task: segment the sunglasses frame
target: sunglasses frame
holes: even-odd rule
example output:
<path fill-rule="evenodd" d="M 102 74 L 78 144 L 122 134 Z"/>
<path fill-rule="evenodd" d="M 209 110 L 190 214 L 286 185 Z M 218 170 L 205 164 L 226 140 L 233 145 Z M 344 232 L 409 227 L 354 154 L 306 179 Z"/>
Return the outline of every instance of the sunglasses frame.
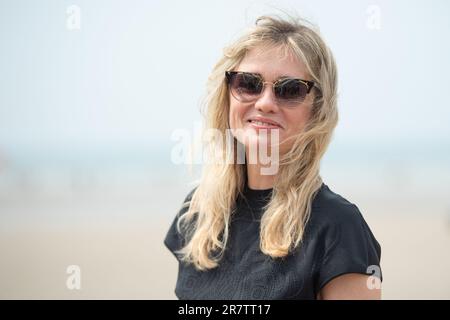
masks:
<path fill-rule="evenodd" d="M 305 80 L 297 78 L 281 78 L 273 82 L 270 82 L 264 81 L 263 77 L 260 74 L 256 73 L 237 71 L 226 71 L 225 74 L 228 86 L 230 91 L 236 99 L 242 102 L 249 102 L 252 100 L 246 101 L 242 101 L 237 97 L 234 95 L 230 85 L 232 78 L 238 74 L 247 74 L 255 76 L 259 78 L 260 78 L 261 82 L 263 86 L 261 90 L 261 91 L 257 97 L 255 97 L 255 101 L 263 92 L 266 84 L 272 84 L 272 91 L 275 97 L 275 86 L 276 86 L 278 82 L 282 81 L 291 80 L 296 80 L 306 85 L 307 89 L 307 91 L 305 96 L 302 101 L 298 101 L 299 103 L 303 101 L 306 97 L 306 95 L 310 93 L 311 89 L 315 86 L 315 83 L 312 81 Z M 277 97 L 277 99 L 281 99 L 279 98 Z"/>

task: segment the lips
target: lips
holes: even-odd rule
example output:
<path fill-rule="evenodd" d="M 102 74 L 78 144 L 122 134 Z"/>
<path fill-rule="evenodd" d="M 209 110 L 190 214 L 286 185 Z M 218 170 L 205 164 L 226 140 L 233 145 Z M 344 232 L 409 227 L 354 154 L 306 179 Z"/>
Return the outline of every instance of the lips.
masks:
<path fill-rule="evenodd" d="M 247 122 L 251 123 L 256 126 L 263 127 L 271 127 L 284 128 L 279 123 L 273 120 L 268 118 L 258 117 L 252 117 L 248 119 Z"/>

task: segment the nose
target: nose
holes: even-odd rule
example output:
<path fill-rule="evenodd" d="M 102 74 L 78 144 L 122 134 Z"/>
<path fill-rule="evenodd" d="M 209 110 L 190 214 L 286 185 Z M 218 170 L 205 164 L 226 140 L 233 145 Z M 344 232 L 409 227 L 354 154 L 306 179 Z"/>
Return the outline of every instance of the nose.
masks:
<path fill-rule="evenodd" d="M 264 87 L 263 91 L 259 97 L 255 102 L 255 108 L 259 110 L 264 113 L 273 113 L 277 111 L 278 110 L 278 106 L 272 89 L 271 84 L 266 84 Z"/>

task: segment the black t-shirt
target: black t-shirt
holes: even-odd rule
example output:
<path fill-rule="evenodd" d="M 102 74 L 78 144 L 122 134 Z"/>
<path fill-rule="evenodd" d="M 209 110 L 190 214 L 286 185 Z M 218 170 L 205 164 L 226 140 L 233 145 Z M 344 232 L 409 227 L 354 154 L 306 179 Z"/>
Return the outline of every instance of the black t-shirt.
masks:
<path fill-rule="evenodd" d="M 222 259 L 218 267 L 205 271 L 197 271 L 194 266 L 180 262 L 174 251 L 181 248 L 186 239 L 176 231 L 176 223 L 179 215 L 187 211 L 187 208 L 181 209 L 176 216 L 163 242 L 179 261 L 179 267 L 175 293 L 179 299 L 316 299 L 317 294 L 324 285 L 337 276 L 348 273 L 358 273 L 378 276 L 382 279 L 380 265 L 381 248 L 359 210 L 356 206 L 332 191 L 324 182 L 313 201 L 310 218 L 305 228 L 303 242 L 286 257 L 273 259 L 260 251 L 260 219 L 263 213 L 262 207 L 270 200 L 272 189 L 262 190 L 254 190 L 246 187 L 244 192 L 245 198 L 239 197 L 236 204 L 236 212 L 232 217 L 228 242 Z M 185 201 L 189 201 L 195 189 L 188 194 Z"/>

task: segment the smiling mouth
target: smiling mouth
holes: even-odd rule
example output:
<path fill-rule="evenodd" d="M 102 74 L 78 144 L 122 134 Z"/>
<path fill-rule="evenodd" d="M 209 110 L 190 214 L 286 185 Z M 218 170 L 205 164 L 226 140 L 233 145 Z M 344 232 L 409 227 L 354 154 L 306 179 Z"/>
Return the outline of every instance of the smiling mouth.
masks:
<path fill-rule="evenodd" d="M 250 120 L 246 121 L 251 124 L 255 127 L 268 128 L 276 128 L 280 129 L 282 127 L 280 126 L 275 124 L 262 121 L 254 120 L 250 119 Z"/>

